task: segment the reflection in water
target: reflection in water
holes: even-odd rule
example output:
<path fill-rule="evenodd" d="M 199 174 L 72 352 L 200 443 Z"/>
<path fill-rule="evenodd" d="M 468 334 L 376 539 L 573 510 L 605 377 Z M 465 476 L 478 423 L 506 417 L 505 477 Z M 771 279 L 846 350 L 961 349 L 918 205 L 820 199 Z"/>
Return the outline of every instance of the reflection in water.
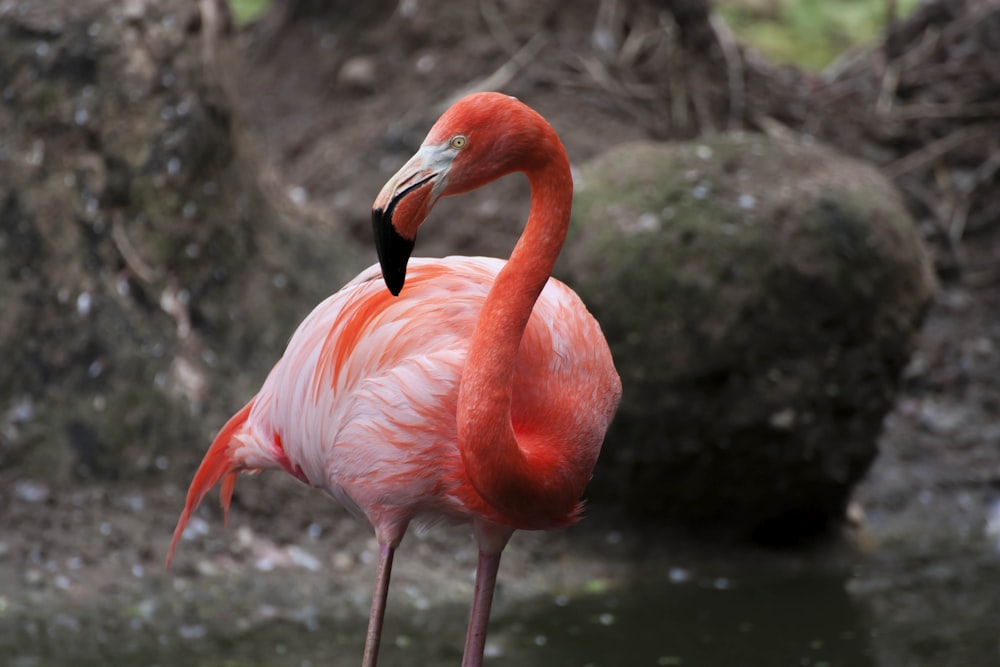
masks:
<path fill-rule="evenodd" d="M 563 665 L 603 667 L 622 665 L 733 667 L 827 666 L 864 667 L 872 665 L 864 621 L 840 577 L 817 573 L 773 580 L 746 581 L 723 578 L 677 581 L 685 578 L 676 571 L 657 581 L 634 585 L 626 589 L 568 602 L 562 607 L 537 608 L 530 614 L 518 609 L 518 622 L 509 615 L 498 617 L 494 632 L 508 665 Z"/>

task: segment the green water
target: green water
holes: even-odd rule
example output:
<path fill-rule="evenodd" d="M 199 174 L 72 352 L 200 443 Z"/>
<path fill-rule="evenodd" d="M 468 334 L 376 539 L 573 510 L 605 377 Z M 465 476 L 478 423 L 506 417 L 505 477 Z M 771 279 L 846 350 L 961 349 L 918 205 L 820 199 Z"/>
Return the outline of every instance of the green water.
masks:
<path fill-rule="evenodd" d="M 645 569 L 624 585 L 592 593 L 511 601 L 500 595 L 491 627 L 487 664 L 529 667 L 612 667 L 622 665 L 702 667 L 947 667 L 1000 665 L 1000 596 L 996 595 L 1000 570 L 994 558 L 971 567 L 958 561 L 927 573 L 919 563 L 908 563 L 912 582 L 869 580 L 866 585 L 852 581 L 858 573 L 815 570 L 787 572 L 733 568 L 733 576 L 677 568 Z M 221 613 L 215 624 L 188 625 L 167 619 L 155 622 L 138 615 L 60 614 L 29 620 L 0 616 L 0 664 L 12 667 L 168 666 L 281 667 L 355 666 L 360 663 L 364 618 L 352 616 L 339 621 L 305 610 L 265 609 L 249 627 L 239 625 L 246 611 L 236 608 Z M 383 667 L 459 665 L 466 609 L 452 604 L 405 613 L 390 612 L 380 663 Z M 858 593 L 848 592 L 859 586 L 868 590 Z"/>
<path fill-rule="evenodd" d="M 872 664 L 863 615 L 846 594 L 842 580 L 818 574 L 764 581 L 740 581 L 721 577 L 665 586 L 660 582 L 640 583 L 607 595 L 582 599 L 558 609 L 537 609 L 517 626 L 524 628 L 512 635 L 518 641 L 509 649 L 510 664 L 541 665 L 702 665 L 721 666 L 752 665 L 814 665 L 865 667 Z"/>

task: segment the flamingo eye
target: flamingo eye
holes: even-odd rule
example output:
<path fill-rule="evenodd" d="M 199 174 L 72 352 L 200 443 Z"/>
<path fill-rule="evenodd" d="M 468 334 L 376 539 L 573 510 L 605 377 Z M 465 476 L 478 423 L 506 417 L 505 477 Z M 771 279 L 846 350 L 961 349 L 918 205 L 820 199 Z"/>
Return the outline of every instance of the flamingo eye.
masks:
<path fill-rule="evenodd" d="M 449 143 L 450 148 L 457 150 L 461 149 L 465 147 L 467 143 L 467 138 L 463 135 L 457 135 L 452 137 Z"/>

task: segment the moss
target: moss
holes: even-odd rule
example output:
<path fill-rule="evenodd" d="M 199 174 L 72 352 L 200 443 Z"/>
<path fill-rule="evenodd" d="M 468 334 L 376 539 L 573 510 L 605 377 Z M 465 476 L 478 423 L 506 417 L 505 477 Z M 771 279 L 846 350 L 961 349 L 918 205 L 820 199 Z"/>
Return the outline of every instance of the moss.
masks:
<path fill-rule="evenodd" d="M 31 400 L 32 418 L 5 426 L 0 465 L 16 462 L 30 474 L 56 481 L 74 475 L 129 478 L 154 474 L 160 454 L 199 455 L 220 423 L 257 388 L 299 320 L 330 290 L 359 269 L 359 253 L 333 230 L 316 234 L 279 215 L 238 160 L 228 117 L 214 103 L 200 58 L 202 37 L 184 22 L 160 22 L 160 6 L 149 5 L 142 18 L 126 18 L 116 3 L 96 3 L 53 23 L 50 50 L 59 64 L 42 78 L 25 78 L 3 102 L 0 133 L 13 150 L 0 156 L 0 239 L 4 245 L 0 305 L 7 316 L 0 326 L 0 353 L 11 362 L 0 368 L 0 415 L 21 401 Z M 0 73 L 22 67 L 21 51 L 32 49 L 37 37 L 1 24 L 0 59 L 14 53 L 15 62 L 0 61 Z M 157 26 L 134 44 L 119 39 L 125 21 L 153 21 Z M 21 161 L 41 132 L 45 141 L 45 159 L 25 170 Z M 60 116 L 84 102 L 92 113 L 83 123 Z M 184 315 L 163 308 L 164 294 L 182 295 Z M 135 81 L 163 81 L 169 72 L 170 85 L 151 85 L 143 95 L 133 96 Z M 92 33 L 87 26 L 100 23 L 106 29 Z M 36 115 L 40 99 L 48 115 Z M 278 285 L 272 280 L 279 271 L 286 276 Z M 194 380 L 186 385 L 179 366 Z"/>
<path fill-rule="evenodd" d="M 230 0 L 229 4 L 238 25 L 244 25 L 260 18 L 269 8 L 271 4 L 270 0 Z"/>
<path fill-rule="evenodd" d="M 873 456 L 877 431 L 932 287 L 923 249 L 891 187 L 869 169 L 816 146 L 735 134 L 682 145 L 632 144 L 616 149 L 580 168 L 573 222 L 558 274 L 578 291 L 601 322 L 623 379 L 624 401 L 610 433 L 597 488 L 645 511 L 700 520 L 731 521 L 751 533 L 779 515 L 834 517 Z M 759 477 L 781 480 L 781 493 L 755 484 Z M 893 328 L 880 325 L 886 319 L 905 325 Z M 836 397 L 829 388 L 844 387 Z"/>
<path fill-rule="evenodd" d="M 30 102 L 36 117 L 47 117 L 55 111 L 61 97 L 61 91 L 54 85 L 43 85 L 37 89 L 33 98 Z"/>

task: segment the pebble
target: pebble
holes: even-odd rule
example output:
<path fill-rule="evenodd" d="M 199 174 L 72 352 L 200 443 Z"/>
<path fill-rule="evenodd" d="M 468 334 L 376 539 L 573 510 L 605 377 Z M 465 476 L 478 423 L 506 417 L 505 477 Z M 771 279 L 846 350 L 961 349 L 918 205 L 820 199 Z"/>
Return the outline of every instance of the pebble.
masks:
<path fill-rule="evenodd" d="M 724 577 L 718 577 L 713 582 L 713 587 L 718 590 L 727 590 L 732 588 L 732 581 Z"/>
<path fill-rule="evenodd" d="M 994 539 L 994 545 L 997 552 L 1000 553 L 1000 500 L 995 500 L 987 512 L 985 531 L 986 535 Z"/>
<path fill-rule="evenodd" d="M 928 432 L 938 435 L 947 435 L 955 432 L 965 420 L 966 416 L 964 410 L 959 406 L 944 402 L 935 402 L 931 400 L 925 400 L 920 403 L 918 416 L 920 425 Z"/>
<path fill-rule="evenodd" d="M 769 416 L 769 423 L 772 428 L 781 431 L 788 431 L 795 427 L 797 419 L 797 415 L 794 409 L 790 408 L 786 408 Z"/>
<path fill-rule="evenodd" d="M 85 316 L 90 313 L 92 301 L 90 294 L 87 292 L 82 292 L 77 298 L 76 306 L 78 314 L 81 316 Z"/>
<path fill-rule="evenodd" d="M 338 73 L 338 82 L 342 85 L 356 89 L 369 90 L 374 89 L 376 81 L 376 63 L 372 58 L 361 56 L 355 56 L 345 61 Z"/>
<path fill-rule="evenodd" d="M 123 505 L 135 513 L 141 513 L 145 508 L 145 501 L 144 497 L 138 494 L 130 494 L 123 497 L 122 500 Z"/>
<path fill-rule="evenodd" d="M 300 186 L 293 186 L 288 189 L 288 196 L 291 201 L 298 205 L 303 205 L 308 201 L 309 197 L 307 190 Z"/>
<path fill-rule="evenodd" d="M 683 583 L 689 581 L 692 577 L 690 570 L 680 567 L 674 567 L 669 570 L 668 574 L 669 580 L 673 583 Z"/>
<path fill-rule="evenodd" d="M 288 555 L 293 563 L 298 566 L 311 571 L 318 571 L 322 568 L 320 560 L 297 545 L 290 545 L 287 550 Z"/>
<path fill-rule="evenodd" d="M 218 567 L 207 559 L 201 559 L 196 563 L 195 568 L 199 575 L 206 577 L 212 577 L 218 575 L 220 571 Z"/>
<path fill-rule="evenodd" d="M 255 539 L 254 534 L 251 528 L 247 526 L 241 526 L 237 529 L 235 539 L 232 544 L 232 547 L 235 547 L 234 551 L 241 551 L 249 549 L 252 546 Z"/>
<path fill-rule="evenodd" d="M 354 564 L 354 560 L 348 552 L 338 551 L 331 558 L 331 563 L 334 569 L 338 571 L 345 571 L 351 568 Z"/>
<path fill-rule="evenodd" d="M 425 75 L 430 73 L 436 68 L 437 60 L 433 54 L 422 54 L 416 61 L 414 66 L 416 71 L 420 74 L 424 74 Z"/>
<path fill-rule="evenodd" d="M 45 484 L 39 482 L 29 481 L 19 481 L 15 485 L 15 496 L 23 501 L 33 503 L 43 502 L 49 498 L 51 494 L 50 488 Z"/>
<path fill-rule="evenodd" d="M 182 539 L 189 540 L 199 536 L 207 535 L 210 531 L 210 526 L 208 522 L 199 517 L 195 516 L 196 517 L 191 517 L 182 534 Z"/>
<path fill-rule="evenodd" d="M 954 312 L 961 312 L 966 310 L 972 302 L 972 297 L 968 291 L 957 288 L 946 290 L 946 291 L 939 295 L 938 299 L 942 306 Z"/>

